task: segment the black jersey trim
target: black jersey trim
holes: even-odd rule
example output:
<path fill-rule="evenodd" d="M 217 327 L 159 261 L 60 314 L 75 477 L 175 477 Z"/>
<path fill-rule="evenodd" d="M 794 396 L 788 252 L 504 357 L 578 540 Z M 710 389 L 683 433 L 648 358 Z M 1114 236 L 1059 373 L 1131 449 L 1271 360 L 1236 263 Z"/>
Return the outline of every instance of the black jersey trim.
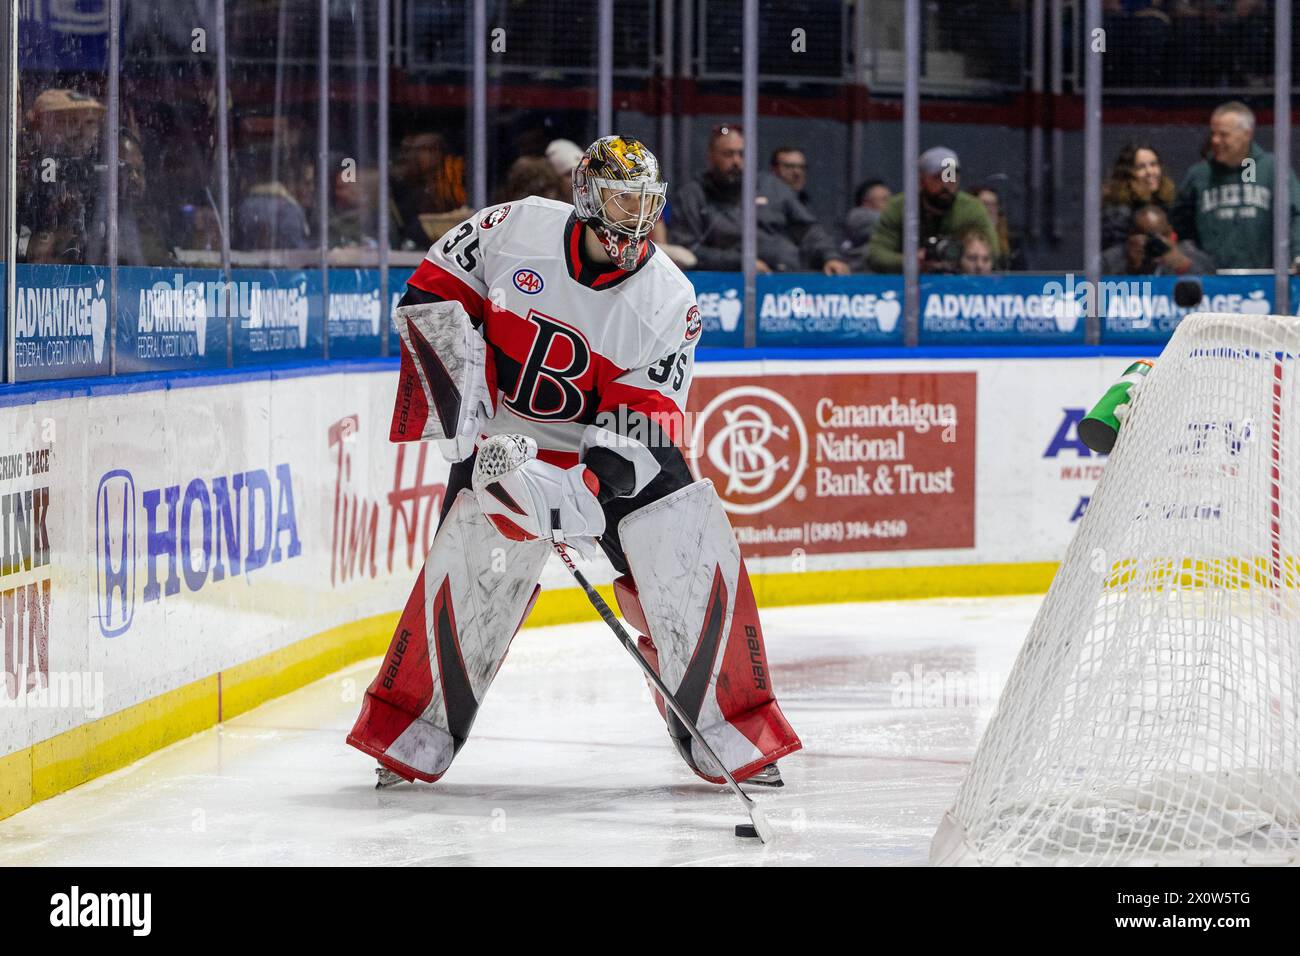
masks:
<path fill-rule="evenodd" d="M 642 256 L 633 270 L 624 270 L 616 266 L 593 262 L 585 249 L 581 233 L 583 225 L 573 212 L 566 222 L 563 235 L 563 242 L 566 266 L 569 276 L 584 286 L 603 290 L 615 287 L 640 271 L 652 259 L 656 247 L 652 241 L 647 240 Z"/>

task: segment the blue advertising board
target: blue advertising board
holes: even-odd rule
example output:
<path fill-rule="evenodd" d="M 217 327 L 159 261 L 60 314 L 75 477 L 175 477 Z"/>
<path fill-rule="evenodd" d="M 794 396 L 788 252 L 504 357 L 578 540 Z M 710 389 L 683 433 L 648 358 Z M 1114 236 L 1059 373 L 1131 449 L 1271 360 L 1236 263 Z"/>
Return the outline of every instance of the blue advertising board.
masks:
<path fill-rule="evenodd" d="M 1064 276 L 1038 275 L 938 275 L 921 277 L 919 343 L 926 345 L 1083 344 L 1086 334 L 1084 314 Z"/>
<path fill-rule="evenodd" d="M 1292 315 L 1300 315 L 1300 276 L 1293 275 L 1288 281 L 1290 309 Z"/>
<path fill-rule="evenodd" d="M 743 277 L 742 273 L 698 271 L 686 273 L 694 287 L 698 306 L 701 314 L 702 328 L 699 347 L 744 347 L 744 327 L 742 318 L 744 294 Z"/>
<path fill-rule="evenodd" d="M 856 275 L 837 277 L 815 274 L 771 274 L 757 276 L 757 345 L 762 346 L 901 346 L 904 340 L 903 305 L 903 284 L 900 276 Z"/>
<path fill-rule="evenodd" d="M 391 324 L 381 298 L 379 270 L 361 269 L 332 269 L 329 273 L 329 303 L 327 325 L 329 336 L 329 353 L 331 357 L 344 358 L 372 357 L 380 355 L 385 327 Z"/>
<path fill-rule="evenodd" d="M 121 373 L 226 367 L 227 318 L 238 303 L 237 292 L 222 282 L 220 270 L 204 270 L 123 266 L 118 271 L 118 305 L 116 370 Z"/>
<path fill-rule="evenodd" d="M 1101 341 L 1105 344 L 1161 344 L 1167 341 L 1183 317 L 1194 312 L 1218 312 L 1252 314 L 1270 314 L 1274 306 L 1272 274 L 1187 277 L 1200 283 L 1203 296 L 1198 304 L 1190 308 L 1177 305 L 1174 299 L 1174 288 L 1181 278 L 1175 276 L 1103 277 L 1098 288 L 1098 303 L 1101 316 Z"/>
<path fill-rule="evenodd" d="M 389 356 L 396 356 L 400 355 L 400 336 L 393 318 L 396 309 L 405 291 L 405 284 L 394 285 L 390 274 L 389 297 L 389 308 L 386 314 L 387 331 L 389 342 Z"/>
<path fill-rule="evenodd" d="M 107 374 L 110 370 L 109 321 L 108 311 L 110 271 L 107 267 L 45 264 L 19 264 L 15 267 L 16 291 L 16 311 L 10 319 L 14 324 L 16 381 L 33 381 Z"/>
<path fill-rule="evenodd" d="M 324 327 L 323 291 L 320 272 L 315 270 L 267 270 L 241 269 L 231 271 L 231 278 L 239 292 L 238 314 L 234 326 L 234 365 L 267 364 L 322 358 Z"/>
<path fill-rule="evenodd" d="M 331 356 L 345 359 L 381 356 L 386 335 L 391 356 L 401 348 L 391 318 L 410 272 L 406 268 L 391 269 L 388 302 L 381 301 L 378 269 L 335 269 L 330 272 L 329 308 L 324 307 L 321 274 L 315 271 L 235 269 L 226 283 L 217 269 L 119 267 L 116 336 L 109 312 L 111 270 L 100 266 L 20 264 L 15 267 L 17 298 L 13 314 L 0 313 L 0 335 L 12 323 L 17 382 L 108 374 L 115 344 L 118 373 L 212 369 L 226 367 L 228 333 L 232 336 L 235 366 L 321 359 L 327 327 Z M 1191 309 L 1174 303 L 1176 276 L 1104 276 L 1094 293 L 1080 275 L 1065 275 L 931 276 L 922 277 L 920 344 L 967 346 L 1083 344 L 1089 309 L 1099 310 L 1103 345 L 1143 345 L 1164 343 L 1183 316 L 1195 310 L 1263 315 L 1274 310 L 1272 275 L 1201 276 L 1202 300 Z M 899 347 L 904 339 L 902 278 L 898 276 L 781 274 L 757 276 L 757 344 L 761 347 Z M 690 272 L 702 316 L 702 347 L 744 346 L 743 279 L 740 273 Z M 1300 278 L 1290 278 L 1292 313 L 1300 315 Z"/>
<path fill-rule="evenodd" d="M 105 0 L 82 0 L 75 2 L 53 0 L 47 3 L 33 2 L 21 4 L 21 15 L 18 19 L 18 48 L 21 52 L 21 67 L 27 71 L 63 71 L 87 73 L 102 73 L 106 67 L 107 56 L 110 4 Z"/>
<path fill-rule="evenodd" d="M 898 346 L 903 342 L 901 277 L 868 275 L 831 277 L 816 273 L 758 275 L 756 285 L 758 317 L 756 339 L 759 346 Z M 742 273 L 725 272 L 690 272 L 703 325 L 700 347 L 742 347 L 744 343 L 744 290 Z"/>

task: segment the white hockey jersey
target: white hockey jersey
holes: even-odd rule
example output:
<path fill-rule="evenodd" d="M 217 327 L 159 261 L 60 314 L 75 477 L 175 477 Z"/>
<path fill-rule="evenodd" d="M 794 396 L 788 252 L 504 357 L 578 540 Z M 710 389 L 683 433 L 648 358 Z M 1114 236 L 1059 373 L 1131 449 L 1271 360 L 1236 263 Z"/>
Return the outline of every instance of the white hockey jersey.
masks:
<path fill-rule="evenodd" d="M 629 271 L 589 261 L 582 243 L 583 227 L 570 204 L 532 197 L 480 210 L 437 241 L 407 283 L 434 298 L 460 301 L 489 345 L 489 382 L 495 381 L 496 413 L 479 436 L 520 432 L 536 439 L 542 459 L 566 468 L 592 443 L 614 447 L 635 465 L 637 491 L 658 473 L 665 437 L 679 448 L 683 442 L 683 416 L 702 324 L 691 283 L 664 253 L 648 242 L 638 267 Z M 403 344 L 402 374 L 390 437 L 395 441 L 417 440 L 421 435 L 428 412 L 411 357 Z"/>

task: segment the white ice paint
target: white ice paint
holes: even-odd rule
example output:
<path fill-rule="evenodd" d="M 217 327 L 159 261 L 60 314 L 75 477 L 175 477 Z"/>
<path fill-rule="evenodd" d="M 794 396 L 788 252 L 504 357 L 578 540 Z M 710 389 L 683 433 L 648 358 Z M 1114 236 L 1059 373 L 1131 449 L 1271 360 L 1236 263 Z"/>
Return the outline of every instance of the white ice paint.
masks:
<path fill-rule="evenodd" d="M 992 706 L 894 707 L 891 678 L 899 672 L 1006 674 L 1040 599 L 1022 597 L 775 608 L 762 612 L 775 689 L 805 748 L 782 763 L 786 788 L 756 793 L 778 835 L 766 848 L 732 834 L 741 817 L 729 792 L 696 779 L 673 750 L 640 676 L 603 623 L 525 630 L 517 637 L 475 723 L 472 736 L 441 783 L 374 791 L 372 762 L 343 743 L 359 704 L 343 692 L 347 681 L 365 684 L 378 667 L 378 658 L 359 664 L 0 823 L 0 866 L 138 864 L 236 865 L 501 864 L 924 864 L 937 823 L 954 796 Z M 193 827 L 196 810 L 203 810 L 204 827 Z"/>

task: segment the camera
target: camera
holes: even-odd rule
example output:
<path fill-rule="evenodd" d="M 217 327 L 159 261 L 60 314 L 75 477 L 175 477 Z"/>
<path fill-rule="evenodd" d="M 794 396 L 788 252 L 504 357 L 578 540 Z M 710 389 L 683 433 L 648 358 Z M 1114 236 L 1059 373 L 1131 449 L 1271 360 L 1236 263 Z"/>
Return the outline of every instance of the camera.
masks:
<path fill-rule="evenodd" d="M 1144 254 L 1144 263 L 1150 263 L 1162 257 L 1170 251 L 1171 247 L 1162 237 L 1152 234 L 1148 234 L 1146 238 Z"/>
<path fill-rule="evenodd" d="M 935 271 L 956 271 L 961 260 L 962 252 L 961 246 L 956 240 L 946 236 L 933 235 L 925 238 L 922 244 L 924 252 L 924 259 L 928 262 L 938 264 L 941 268 Z"/>

